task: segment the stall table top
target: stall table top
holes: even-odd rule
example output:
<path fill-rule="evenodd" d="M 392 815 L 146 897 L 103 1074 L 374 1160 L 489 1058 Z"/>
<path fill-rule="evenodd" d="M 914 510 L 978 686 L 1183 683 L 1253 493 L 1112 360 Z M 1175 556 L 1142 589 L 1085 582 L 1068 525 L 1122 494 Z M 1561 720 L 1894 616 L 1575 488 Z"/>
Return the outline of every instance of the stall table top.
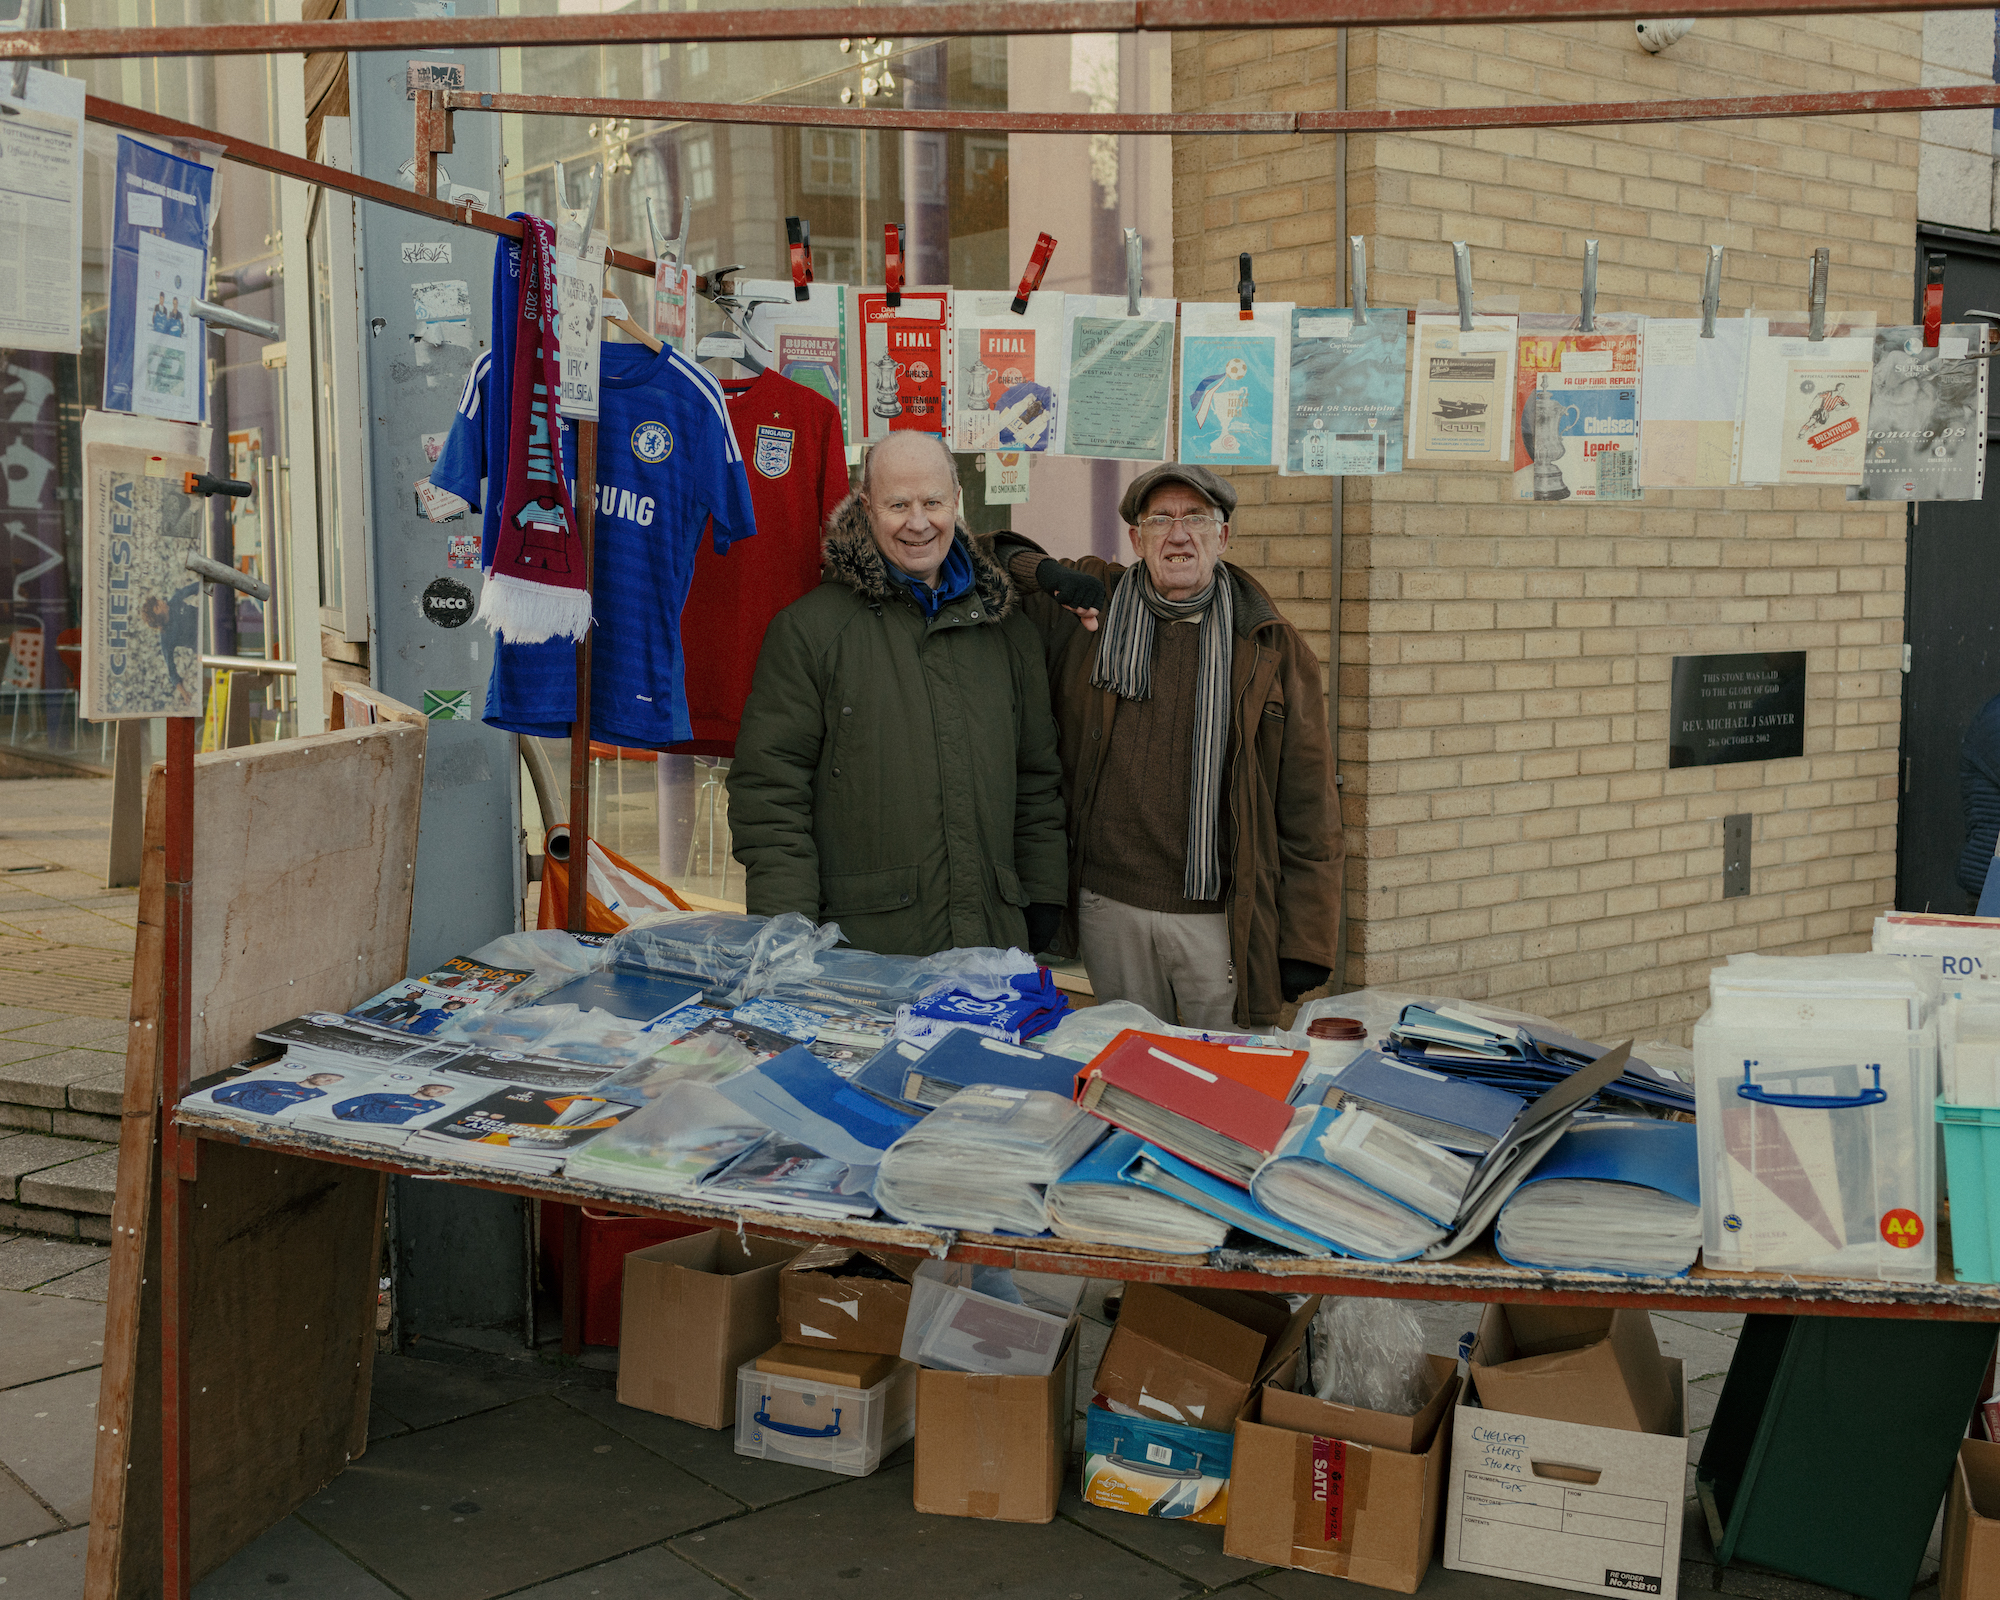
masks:
<path fill-rule="evenodd" d="M 988 1266 L 1207 1287 L 1425 1300 L 1500 1302 L 1732 1313 L 1766 1313 L 2000 1322 L 2000 1284 L 1958 1282 L 1952 1270 L 1948 1218 L 1938 1220 L 1938 1269 L 1929 1281 L 1902 1282 L 1711 1270 L 1698 1263 L 1686 1276 L 1630 1278 L 1599 1272 L 1525 1268 L 1506 1263 L 1483 1240 L 1449 1261 L 1384 1263 L 1345 1258 L 1223 1250 L 1198 1257 L 1131 1250 L 1079 1241 L 944 1230 L 879 1220 L 830 1219 L 705 1203 L 699 1200 L 453 1161 L 286 1127 L 224 1119 L 175 1117 L 183 1134 L 422 1179 L 446 1181 L 520 1196 L 751 1231 L 761 1236 L 813 1243 L 837 1243 Z"/>

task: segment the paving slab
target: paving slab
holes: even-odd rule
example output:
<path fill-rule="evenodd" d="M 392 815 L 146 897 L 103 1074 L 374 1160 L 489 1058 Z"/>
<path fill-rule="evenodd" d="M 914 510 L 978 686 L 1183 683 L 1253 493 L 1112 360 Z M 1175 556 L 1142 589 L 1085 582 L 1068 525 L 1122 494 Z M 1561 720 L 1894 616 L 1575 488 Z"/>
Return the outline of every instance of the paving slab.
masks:
<path fill-rule="evenodd" d="M 23 1039 L 13 1035 L 0 1036 L 0 1064 L 10 1064 L 47 1056 L 62 1047 L 34 1040 Z"/>
<path fill-rule="evenodd" d="M 45 1283 L 35 1293 L 103 1304 L 108 1302 L 110 1264 L 108 1250 L 98 1246 L 94 1251 L 100 1258 L 96 1264 Z"/>
<path fill-rule="evenodd" d="M 44 1168 L 19 1179 L 19 1199 L 25 1204 L 110 1216 L 115 1202 L 118 1158 L 115 1147 L 57 1166 Z M 70 1142 L 82 1148 L 82 1140 Z"/>
<path fill-rule="evenodd" d="M 34 1294 L 0 1291 L 0 1391 L 67 1373 L 96 1368 L 103 1360 L 104 1309 L 94 1304 Z"/>
<path fill-rule="evenodd" d="M 422 1429 L 488 1410 L 559 1387 L 561 1379 L 554 1375 L 493 1376 L 450 1363 L 429 1361 L 402 1355 L 382 1354 L 373 1363 L 371 1405 L 408 1429 Z"/>
<path fill-rule="evenodd" d="M 1158 1600 L 1201 1592 L 1199 1587 L 1064 1519 L 1040 1526 L 921 1515 L 911 1508 L 912 1470 L 891 1469 L 672 1541 L 673 1550 L 751 1600 L 820 1600 L 849 1596 L 1003 1594 L 1018 1600 Z"/>
<path fill-rule="evenodd" d="M 59 1137 L 82 1139 L 103 1143 L 116 1144 L 121 1134 L 121 1119 L 116 1115 L 105 1115 L 66 1110 L 51 1111 L 50 1133 Z"/>
<path fill-rule="evenodd" d="M 107 1148 L 100 1143 L 77 1141 L 30 1134 L 22 1134 L 0 1140 L 0 1200 L 20 1199 L 25 1203 L 34 1203 L 18 1193 L 20 1181 L 39 1171 L 99 1154 Z"/>
<path fill-rule="evenodd" d="M 266 1600 L 274 1594 L 297 1595 L 303 1600 L 398 1600 L 392 1590 L 293 1515 L 276 1524 L 195 1585 L 192 1600 Z"/>
<path fill-rule="evenodd" d="M 50 1211 L 42 1208 L 22 1206 L 9 1201 L 0 1201 L 0 1225 L 17 1230 L 64 1239 L 73 1240 L 82 1235 L 77 1218 L 67 1211 Z M 108 1242 L 108 1219 L 99 1219 L 107 1221 L 107 1236 L 104 1242 Z"/>
<path fill-rule="evenodd" d="M 0 1472 L 0 1548 L 57 1531 L 62 1527 L 60 1519 L 8 1474 Z"/>
<path fill-rule="evenodd" d="M 69 1085 L 99 1079 L 112 1071 L 122 1069 L 123 1057 L 103 1051 L 46 1046 L 32 1059 L 0 1063 L 0 1101 L 56 1109 L 67 1108 Z"/>
<path fill-rule="evenodd" d="M 54 1046 L 99 1049 L 110 1047 L 122 1050 L 127 1030 L 125 1023 L 109 1023 L 100 1018 L 65 1016 L 60 1019 L 9 1031 L 5 1037 L 10 1042 L 17 1040 L 42 1042 Z"/>
<path fill-rule="evenodd" d="M 121 1116 L 125 1075 L 122 1056 L 115 1056 L 116 1066 L 101 1076 L 71 1082 L 68 1087 L 68 1103 L 72 1111 L 116 1118 Z"/>
<path fill-rule="evenodd" d="M 481 1600 L 568 1573 L 738 1512 L 737 1504 L 548 1395 L 538 1395 L 489 1412 L 381 1442 L 300 1510 L 301 1518 L 394 1588 L 425 1600 Z"/>
<path fill-rule="evenodd" d="M 1686 1379 L 1690 1384 L 1700 1380 L 1725 1376 L 1739 1344 L 1735 1336 L 1720 1329 L 1695 1325 L 1657 1314 L 1651 1319 L 1662 1356 L 1683 1360 Z"/>
<path fill-rule="evenodd" d="M 29 1289 L 90 1266 L 107 1256 L 107 1252 L 99 1247 L 24 1235 L 17 1235 L 0 1242 L 0 1289 L 19 1290 Z"/>
<path fill-rule="evenodd" d="M 1223 1554 L 1224 1528 L 1176 1519 L 1158 1519 L 1091 1505 L 1082 1500 L 1077 1469 L 1072 1467 L 1059 1506 L 1059 1515 L 1081 1527 L 1190 1580 L 1203 1589 L 1219 1588 L 1267 1569 L 1263 1565 Z"/>
<path fill-rule="evenodd" d="M 0 1138 L 11 1132 L 18 1131 L 51 1132 L 53 1125 L 53 1112 L 47 1109 L 23 1106 L 0 1102 Z"/>
<path fill-rule="evenodd" d="M 78 1526 L 89 1521 L 92 1474 L 95 1448 L 99 1373 L 87 1370 L 0 1392 L 0 1460 L 69 1523 Z"/>
<path fill-rule="evenodd" d="M 14 1029 L 30 1027 L 38 1023 L 56 1020 L 64 1014 L 55 1011 L 10 1004 L 0 1004 L 0 1035 L 10 1034 Z"/>
<path fill-rule="evenodd" d="M 744 1505 L 758 1509 L 833 1487 L 848 1480 L 839 1475 L 735 1454 L 733 1428 L 713 1431 L 617 1403 L 613 1392 L 579 1387 L 564 1390 L 560 1397 L 567 1404 L 611 1428 Z"/>
<path fill-rule="evenodd" d="M 654 1546 L 517 1593 L 511 1600 L 730 1600 L 731 1593 L 664 1546 Z M 198 1593 L 195 1600 L 207 1600 Z"/>
<path fill-rule="evenodd" d="M 24 1595 L 36 1600 L 83 1600 L 88 1529 L 79 1528 L 0 1551 L 0 1581 L 9 1597 Z"/>

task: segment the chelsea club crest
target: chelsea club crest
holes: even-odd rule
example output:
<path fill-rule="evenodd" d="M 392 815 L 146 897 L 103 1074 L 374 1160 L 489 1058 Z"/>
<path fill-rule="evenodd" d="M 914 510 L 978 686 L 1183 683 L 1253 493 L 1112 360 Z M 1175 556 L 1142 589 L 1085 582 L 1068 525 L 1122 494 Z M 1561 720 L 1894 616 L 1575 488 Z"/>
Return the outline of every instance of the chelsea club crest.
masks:
<path fill-rule="evenodd" d="M 646 421 L 636 427 L 631 436 L 632 454 L 643 463 L 656 464 L 666 459 L 673 450 L 673 438 L 669 429 L 660 421 Z"/>
<path fill-rule="evenodd" d="M 758 471 L 769 479 L 783 476 L 789 471 L 792 461 L 795 430 L 760 424 L 755 432 L 754 463 Z"/>

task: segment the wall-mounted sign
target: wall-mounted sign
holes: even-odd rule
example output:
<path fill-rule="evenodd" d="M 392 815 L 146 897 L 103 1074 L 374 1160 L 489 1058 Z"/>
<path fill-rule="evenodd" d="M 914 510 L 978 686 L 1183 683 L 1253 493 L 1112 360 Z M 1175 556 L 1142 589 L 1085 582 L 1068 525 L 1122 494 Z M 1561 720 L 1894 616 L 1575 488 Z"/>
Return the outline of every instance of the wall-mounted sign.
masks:
<path fill-rule="evenodd" d="M 1675 768 L 1800 757 L 1804 752 L 1806 652 L 1794 651 L 1674 657 L 1668 765 Z"/>

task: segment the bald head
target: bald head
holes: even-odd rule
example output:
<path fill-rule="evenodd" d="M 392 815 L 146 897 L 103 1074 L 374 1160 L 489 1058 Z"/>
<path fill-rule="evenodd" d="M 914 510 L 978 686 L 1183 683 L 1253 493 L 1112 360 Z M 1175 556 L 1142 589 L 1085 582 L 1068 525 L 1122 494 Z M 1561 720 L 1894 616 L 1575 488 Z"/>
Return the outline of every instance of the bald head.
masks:
<path fill-rule="evenodd" d="M 907 575 L 933 587 L 952 547 L 959 495 L 955 461 L 939 436 L 912 430 L 896 432 L 870 449 L 864 460 L 860 496 L 867 511 L 876 544 L 888 562 Z"/>

